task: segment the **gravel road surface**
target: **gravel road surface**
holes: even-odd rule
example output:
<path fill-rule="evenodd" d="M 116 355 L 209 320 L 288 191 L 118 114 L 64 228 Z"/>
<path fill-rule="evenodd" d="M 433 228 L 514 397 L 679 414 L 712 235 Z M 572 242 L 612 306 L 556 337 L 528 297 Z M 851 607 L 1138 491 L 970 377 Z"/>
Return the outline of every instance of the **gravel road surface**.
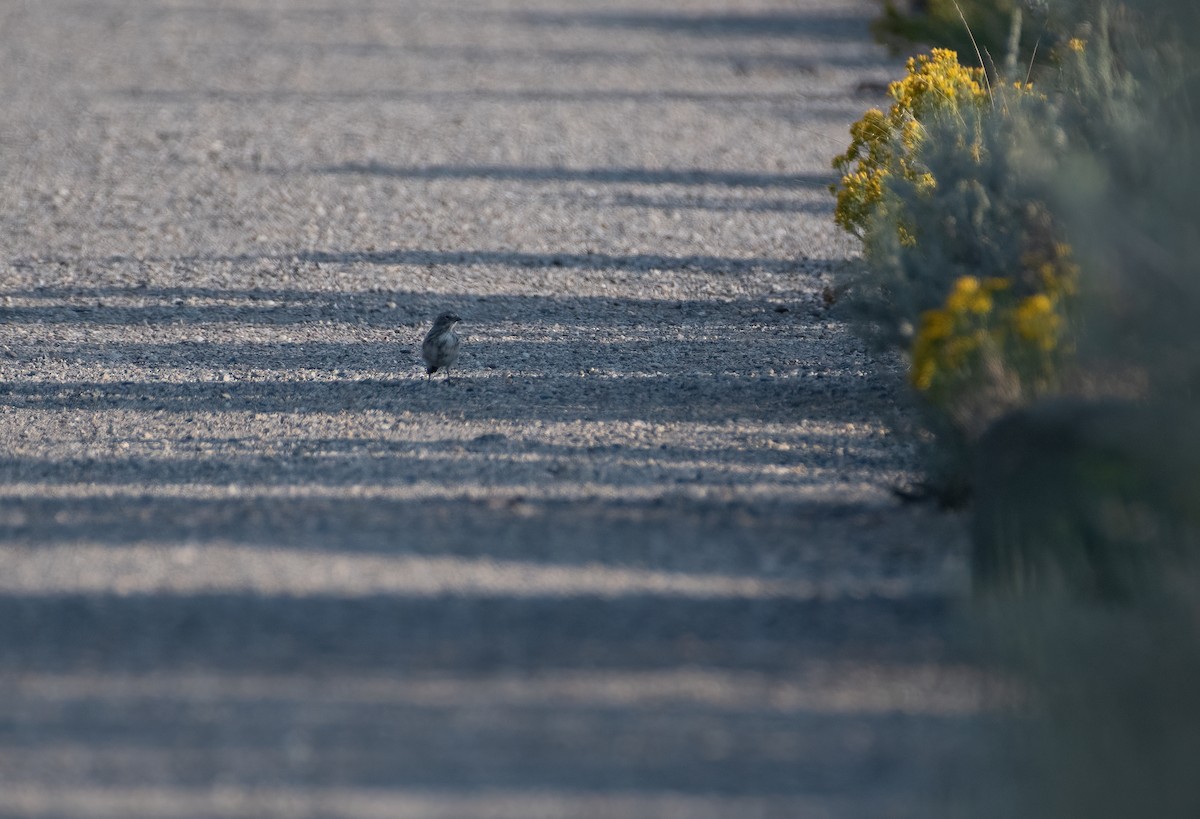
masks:
<path fill-rule="evenodd" d="M 0 6 L 0 817 L 928 817 L 929 797 L 951 790 L 979 709 L 975 684 L 947 636 L 963 581 L 959 524 L 932 511 L 898 504 L 888 488 L 912 478 L 912 451 L 890 432 L 903 375 L 895 363 L 868 355 L 825 302 L 832 271 L 856 250 L 832 224 L 829 160 L 899 66 L 869 39 L 870 0 L 511 0 L 13 0 Z M 443 308 L 462 315 L 463 353 L 450 379 L 424 377 L 420 337 Z"/>

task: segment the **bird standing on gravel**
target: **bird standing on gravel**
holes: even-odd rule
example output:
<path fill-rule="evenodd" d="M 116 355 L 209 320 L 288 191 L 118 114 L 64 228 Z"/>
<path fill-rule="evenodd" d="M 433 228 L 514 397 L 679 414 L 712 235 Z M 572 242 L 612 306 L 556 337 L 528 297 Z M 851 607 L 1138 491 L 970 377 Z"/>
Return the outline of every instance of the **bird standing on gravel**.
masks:
<path fill-rule="evenodd" d="M 431 377 L 438 369 L 444 369 L 449 380 L 449 369 L 457 360 L 461 340 L 458 334 L 454 332 L 454 326 L 462 320 L 454 313 L 446 311 L 438 315 L 422 344 L 422 356 L 427 365 L 427 376 Z"/>

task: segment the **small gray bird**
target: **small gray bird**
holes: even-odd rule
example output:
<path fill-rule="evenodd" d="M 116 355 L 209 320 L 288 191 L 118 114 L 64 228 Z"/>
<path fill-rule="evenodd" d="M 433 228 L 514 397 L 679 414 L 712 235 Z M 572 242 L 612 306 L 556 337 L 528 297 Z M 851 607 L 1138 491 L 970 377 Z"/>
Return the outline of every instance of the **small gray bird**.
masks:
<path fill-rule="evenodd" d="M 453 313 L 447 311 L 438 315 L 422 344 L 422 356 L 427 365 L 427 376 L 431 377 L 439 369 L 444 369 L 448 380 L 450 376 L 448 371 L 458 358 L 461 338 L 454 331 L 454 326 L 462 319 Z"/>

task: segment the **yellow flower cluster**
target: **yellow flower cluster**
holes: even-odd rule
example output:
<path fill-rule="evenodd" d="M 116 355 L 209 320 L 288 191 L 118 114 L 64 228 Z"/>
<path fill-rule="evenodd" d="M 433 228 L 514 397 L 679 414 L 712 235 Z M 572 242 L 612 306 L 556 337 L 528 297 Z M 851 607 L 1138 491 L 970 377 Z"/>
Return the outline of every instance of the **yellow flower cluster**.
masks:
<path fill-rule="evenodd" d="M 893 174 L 923 187 L 935 186 L 935 178 L 919 166 L 915 156 L 922 136 L 921 122 L 939 112 L 953 112 L 963 106 L 980 104 L 986 97 L 982 69 L 964 67 L 958 61 L 956 51 L 935 48 L 930 54 L 910 58 L 907 63 L 907 76 L 889 85 L 889 94 L 894 101 L 886 114 L 878 109 L 871 109 L 851 127 L 852 141 L 846 152 L 833 160 L 833 167 L 842 174 L 840 182 L 830 186 L 837 199 L 835 222 L 845 230 L 861 237 L 875 208 L 882 199 L 884 180 Z"/>
<path fill-rule="evenodd" d="M 922 393 L 938 392 L 943 400 L 952 398 L 954 393 L 970 387 L 981 355 L 986 352 L 1015 370 L 1019 381 L 1032 384 L 1054 371 L 1049 357 L 1059 348 L 1065 332 L 1064 302 L 1074 291 L 1074 268 L 1065 255 L 1062 265 L 1054 271 L 1044 291 L 1017 297 L 1011 279 L 998 277 L 981 280 L 973 276 L 960 276 L 940 308 L 923 312 L 911 352 L 910 382 Z M 1056 251 L 1069 255 L 1069 247 L 1057 244 Z"/>
<path fill-rule="evenodd" d="M 1052 352 L 1057 346 L 1064 329 L 1062 305 L 1078 293 L 1079 268 L 1072 258 L 1072 249 L 1068 243 L 1056 242 L 1040 252 L 1025 254 L 1022 259 L 1023 268 L 1032 274 L 1041 291 L 1027 297 L 1019 303 L 1013 313 L 1014 328 L 1018 337 L 1045 352 Z"/>
<path fill-rule="evenodd" d="M 982 281 L 973 276 L 962 276 L 956 281 L 942 308 L 928 310 L 923 313 L 912 349 L 911 383 L 919 390 L 927 391 L 946 376 L 961 375 L 974 355 L 993 339 L 992 315 L 995 305 L 995 294 L 1011 288 L 1011 281 L 1003 278 L 992 278 Z"/>
<path fill-rule="evenodd" d="M 1056 312 L 1054 301 L 1048 295 L 1039 293 L 1028 297 L 1020 302 L 1013 313 L 1013 321 L 1018 337 L 1046 352 L 1052 351 L 1057 345 L 1063 322 L 1062 316 Z"/>

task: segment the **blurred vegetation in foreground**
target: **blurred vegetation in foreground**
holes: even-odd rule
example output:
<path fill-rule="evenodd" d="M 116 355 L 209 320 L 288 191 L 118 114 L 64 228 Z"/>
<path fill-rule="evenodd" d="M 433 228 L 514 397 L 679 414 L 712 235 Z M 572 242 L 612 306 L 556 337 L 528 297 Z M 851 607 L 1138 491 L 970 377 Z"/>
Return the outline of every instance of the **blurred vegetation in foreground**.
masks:
<path fill-rule="evenodd" d="M 993 801 L 999 817 L 1200 817 L 1200 787 L 1193 779 L 1200 748 L 1200 402 L 1200 227 L 1194 202 L 1200 183 L 1200 5 L 1187 0 L 1068 0 L 1032 6 L 1003 0 L 927 1 L 925 15 L 909 19 L 890 5 L 880 26 L 942 48 L 909 60 L 907 75 L 892 84 L 890 108 L 868 112 L 853 128 L 848 151 L 836 158 L 837 223 L 863 241 L 863 258 L 847 276 L 843 308 L 865 338 L 906 358 L 918 423 L 907 431 L 924 452 L 925 483 L 913 493 L 968 510 L 972 523 L 972 574 L 986 651 L 1024 692 L 1010 760 L 1021 760 L 1021 788 Z"/>

